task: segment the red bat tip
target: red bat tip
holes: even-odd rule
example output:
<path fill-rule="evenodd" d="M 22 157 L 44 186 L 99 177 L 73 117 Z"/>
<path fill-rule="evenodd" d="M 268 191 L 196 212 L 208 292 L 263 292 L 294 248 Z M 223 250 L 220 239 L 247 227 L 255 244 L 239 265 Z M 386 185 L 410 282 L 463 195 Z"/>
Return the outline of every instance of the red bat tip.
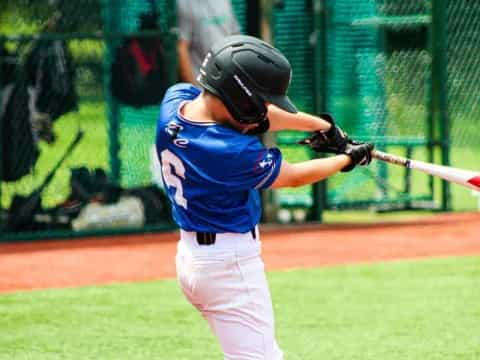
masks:
<path fill-rule="evenodd" d="M 480 189 L 480 175 L 478 176 L 476 176 L 468 180 L 468 184 L 469 183 L 475 186 Z"/>

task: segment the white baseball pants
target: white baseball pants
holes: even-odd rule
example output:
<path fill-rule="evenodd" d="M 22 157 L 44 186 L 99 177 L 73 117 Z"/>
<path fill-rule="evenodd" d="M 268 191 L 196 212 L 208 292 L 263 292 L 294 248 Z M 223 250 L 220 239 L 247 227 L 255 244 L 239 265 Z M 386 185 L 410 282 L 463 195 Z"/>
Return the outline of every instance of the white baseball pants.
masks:
<path fill-rule="evenodd" d="M 245 234 L 231 233 L 217 234 L 215 244 L 209 245 L 198 245 L 195 232 L 182 231 L 176 255 L 177 278 L 186 297 L 192 305 L 196 307 L 208 322 L 211 329 L 218 339 L 222 348 L 225 360 L 282 360 L 283 355 L 275 339 L 274 318 L 270 293 L 261 256 L 261 245 L 258 232 L 255 240 L 250 232 Z"/>

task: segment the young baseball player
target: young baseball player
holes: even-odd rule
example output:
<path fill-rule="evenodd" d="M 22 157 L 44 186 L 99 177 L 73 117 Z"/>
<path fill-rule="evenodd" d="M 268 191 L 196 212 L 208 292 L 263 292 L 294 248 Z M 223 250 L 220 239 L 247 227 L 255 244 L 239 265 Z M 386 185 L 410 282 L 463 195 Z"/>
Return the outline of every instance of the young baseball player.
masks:
<path fill-rule="evenodd" d="M 174 219 L 180 228 L 180 238 L 176 255 L 177 276 L 182 289 L 189 302 L 200 311 L 220 343 L 225 359 L 245 360 L 262 359 L 283 359 L 282 352 L 276 342 L 272 304 L 261 255 L 261 245 L 258 225 L 261 214 L 259 190 L 269 188 L 291 187 L 314 183 L 338 172 L 351 170 L 357 165 L 369 165 L 371 158 L 372 144 L 353 142 L 337 127 L 331 117 L 322 118 L 297 111 L 286 95 L 291 76 L 291 67 L 287 60 L 277 49 L 254 37 L 235 35 L 226 38 L 213 46 L 203 62 L 198 79 L 201 89 L 185 83 L 175 85 L 168 90 L 162 103 L 156 138 L 156 146 L 166 190 L 172 204 Z M 254 134 L 283 129 L 293 129 L 314 132 L 305 142 L 318 151 L 333 152 L 335 156 L 292 164 L 283 159 L 279 148 L 266 148 Z"/>

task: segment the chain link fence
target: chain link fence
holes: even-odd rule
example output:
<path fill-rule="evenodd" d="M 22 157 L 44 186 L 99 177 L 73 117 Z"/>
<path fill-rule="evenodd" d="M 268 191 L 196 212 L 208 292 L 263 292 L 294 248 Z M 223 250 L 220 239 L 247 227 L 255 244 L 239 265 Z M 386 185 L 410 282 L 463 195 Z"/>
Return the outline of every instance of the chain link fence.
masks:
<path fill-rule="evenodd" d="M 467 1 L 427 1 L 359 0 L 313 1 L 287 0 L 276 3 L 272 24 L 275 44 L 287 54 L 291 54 L 294 77 L 290 93 L 303 111 L 330 112 L 352 137 L 374 142 L 379 149 L 416 159 L 471 169 L 479 167 L 474 155 L 477 151 L 479 131 L 475 125 L 475 118 L 476 60 L 475 54 L 480 23 L 479 6 Z M 477 208 L 477 200 L 470 191 L 457 186 L 450 187 L 429 176 L 375 161 L 369 168 L 356 170 L 354 174 L 341 174 L 329 179 L 323 198 L 314 197 L 312 187 L 280 191 L 278 195 L 279 206 L 310 207 L 321 201 L 323 209 L 357 208 L 372 208 L 378 210 L 411 209 L 443 209 L 466 210 Z M 278 142 L 294 162 L 313 155 L 299 150 L 292 144 L 300 138 L 289 133 L 278 136 Z M 445 48 L 434 44 L 434 40 L 445 35 Z M 293 27 L 292 22 L 302 25 Z"/>
<path fill-rule="evenodd" d="M 138 105 L 127 104 L 119 98 L 123 94 L 112 94 L 114 79 L 113 68 L 120 49 L 126 43 L 162 40 L 165 86 L 176 81 L 175 22 L 175 0 L 83 0 L 79 3 L 59 0 L 5 0 L 0 15 L 0 96 L 2 100 L 0 189 L 2 233 L 9 238 L 22 234 L 29 237 L 71 236 L 71 220 L 80 215 L 74 201 L 93 193 L 99 202 L 113 205 L 123 191 L 148 188 L 154 183 L 151 154 L 159 102 Z M 273 41 L 291 61 L 294 72 L 290 95 L 300 109 L 309 112 L 330 112 L 353 137 L 375 142 L 380 149 L 421 160 L 439 163 L 450 161 L 452 166 L 478 170 L 479 137 L 476 96 L 479 74 L 476 55 L 480 33 L 480 5 L 466 0 L 395 1 L 391 0 L 282 0 L 268 3 L 272 9 L 268 19 Z M 378 210 L 421 208 L 441 208 L 449 190 L 429 176 L 376 162 L 368 168 L 333 177 L 323 186 L 280 190 L 275 200 L 282 206 L 313 209 L 374 208 Z M 276 138 L 288 161 L 307 160 L 316 155 L 294 143 L 303 136 L 284 131 Z M 450 206 L 455 210 L 474 210 L 479 202 L 470 191 L 452 185 Z M 10 212 L 27 209 L 23 225 L 31 220 L 35 211 L 35 227 L 8 226 Z M 247 28 L 247 1 L 231 0 L 244 33 Z M 171 226 L 169 214 L 163 213 L 167 222 L 144 218 L 135 229 L 145 229 L 145 223 L 161 229 Z M 445 37 L 444 47 L 432 47 L 432 41 L 440 28 Z M 439 26 L 433 20 L 433 7 L 442 9 Z M 448 111 L 443 111 L 439 94 L 445 94 Z M 446 61 L 443 69 L 437 58 L 443 51 Z M 106 230 L 97 228 L 90 233 Z M 442 84 L 442 70 L 446 76 Z"/>
<path fill-rule="evenodd" d="M 123 59 L 119 49 L 126 48 L 142 52 L 146 43 L 151 48 L 161 43 L 162 51 L 155 61 L 164 67 L 162 74 L 170 75 L 155 79 L 158 88 L 163 89 L 175 81 L 176 63 L 174 2 L 165 0 L 139 2 L 86 0 L 81 4 L 64 1 L 7 1 L 0 15 L 1 82 L 2 114 L 1 130 L 2 180 L 0 188 L 2 215 L 2 238 L 68 237 L 78 235 L 169 228 L 173 226 L 164 194 L 154 182 L 151 170 L 150 152 L 153 141 L 159 105 L 162 94 L 151 100 L 151 106 L 124 106 L 129 97 L 120 99 L 121 94 L 112 94 L 114 77 L 125 76 L 114 69 L 114 62 Z M 144 141 L 149 135 L 152 141 Z"/>
<path fill-rule="evenodd" d="M 424 159 L 426 152 L 433 151 L 429 143 L 433 140 L 428 132 L 428 99 L 431 56 L 426 35 L 430 21 L 425 3 L 357 0 L 353 1 L 329 1 L 327 7 L 327 30 L 326 109 L 336 115 L 348 133 L 355 137 L 374 142 L 379 149 Z M 373 206 L 377 208 L 412 207 L 414 202 L 420 206 L 433 207 L 431 203 L 420 204 L 419 202 L 432 200 L 433 194 L 428 187 L 428 178 L 414 173 L 415 181 L 402 169 L 396 169 L 376 161 L 371 166 L 351 174 L 333 178 L 328 184 L 328 203 L 330 207 Z"/>
<path fill-rule="evenodd" d="M 477 98 L 480 88 L 480 59 L 477 55 L 480 47 L 480 3 L 466 0 L 447 0 L 446 5 L 446 43 L 448 83 L 447 83 L 451 146 L 450 151 L 451 162 L 453 166 L 467 169 L 480 170 L 480 121 L 479 117 L 480 103 Z M 472 191 L 458 187 L 452 187 L 452 194 L 454 209 L 463 210 L 480 209 L 480 203 L 479 198 L 474 196 Z"/>

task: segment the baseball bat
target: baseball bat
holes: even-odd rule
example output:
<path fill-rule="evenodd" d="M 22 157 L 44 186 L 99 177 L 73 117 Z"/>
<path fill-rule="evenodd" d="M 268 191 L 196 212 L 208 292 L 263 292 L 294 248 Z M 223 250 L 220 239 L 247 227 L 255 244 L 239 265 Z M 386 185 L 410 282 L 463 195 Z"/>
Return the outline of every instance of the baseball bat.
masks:
<path fill-rule="evenodd" d="M 372 150 L 372 158 L 389 163 L 406 167 L 412 169 L 418 170 L 430 175 L 436 176 L 443 179 L 475 190 L 480 192 L 480 172 L 476 172 L 452 167 L 433 164 L 410 159 L 376 150 Z"/>

